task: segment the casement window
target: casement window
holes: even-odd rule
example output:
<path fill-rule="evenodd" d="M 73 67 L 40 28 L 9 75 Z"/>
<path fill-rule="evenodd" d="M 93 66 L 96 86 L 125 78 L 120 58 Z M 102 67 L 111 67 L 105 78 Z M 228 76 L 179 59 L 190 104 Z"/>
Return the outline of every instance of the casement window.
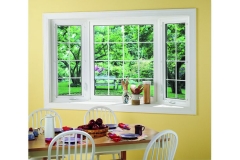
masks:
<path fill-rule="evenodd" d="M 160 113 L 179 114 L 196 114 L 196 9 L 174 9 L 172 10 L 150 10 L 128 11 L 61 13 L 47 13 L 43 15 L 44 35 L 44 107 L 49 108 L 75 109 L 86 110 L 94 106 L 107 106 L 111 108 L 115 111 L 132 112 Z M 128 104 L 123 104 L 122 99 L 123 89 L 121 85 L 122 80 L 126 81 L 128 79 L 129 85 L 128 90 L 131 96 L 130 85 L 140 85 L 144 81 L 151 81 L 151 104 L 142 104 L 135 106 L 131 106 L 131 99 Z"/>

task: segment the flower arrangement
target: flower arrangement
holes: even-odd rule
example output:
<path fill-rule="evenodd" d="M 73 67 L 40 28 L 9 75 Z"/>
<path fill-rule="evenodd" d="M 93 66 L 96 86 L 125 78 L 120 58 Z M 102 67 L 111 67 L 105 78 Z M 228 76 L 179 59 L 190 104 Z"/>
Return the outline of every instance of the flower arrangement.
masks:
<path fill-rule="evenodd" d="M 143 84 L 141 84 L 137 86 L 136 85 L 132 85 L 131 84 L 130 89 L 132 93 L 133 94 L 140 94 L 143 90 L 144 86 L 143 88 Z"/>

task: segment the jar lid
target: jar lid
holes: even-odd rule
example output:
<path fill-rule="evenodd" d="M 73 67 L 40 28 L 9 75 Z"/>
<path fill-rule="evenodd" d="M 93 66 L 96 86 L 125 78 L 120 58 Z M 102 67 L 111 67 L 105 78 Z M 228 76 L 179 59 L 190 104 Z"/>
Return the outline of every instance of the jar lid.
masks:
<path fill-rule="evenodd" d="M 143 84 L 151 84 L 151 81 L 143 81 Z"/>

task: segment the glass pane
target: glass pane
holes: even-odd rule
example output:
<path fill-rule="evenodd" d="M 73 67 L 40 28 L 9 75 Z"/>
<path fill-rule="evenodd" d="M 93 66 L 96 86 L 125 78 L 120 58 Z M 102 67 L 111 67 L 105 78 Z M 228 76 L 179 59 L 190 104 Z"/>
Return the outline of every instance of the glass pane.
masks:
<path fill-rule="evenodd" d="M 166 43 L 166 59 L 169 60 L 175 60 L 176 52 L 176 50 L 175 43 L 169 42 L 171 43 Z"/>
<path fill-rule="evenodd" d="M 95 78 L 97 76 L 101 76 L 108 75 L 108 63 L 106 62 L 95 62 L 94 68 L 95 74 Z"/>
<path fill-rule="evenodd" d="M 70 64 L 70 69 L 71 77 L 81 77 L 81 61 L 71 61 Z"/>
<path fill-rule="evenodd" d="M 185 23 L 178 23 L 180 24 L 176 24 L 176 29 L 177 31 L 176 30 L 177 36 L 177 41 L 180 42 L 185 42 Z"/>
<path fill-rule="evenodd" d="M 69 48 L 67 44 L 58 43 L 58 60 L 68 60 L 69 59 L 69 55 L 70 53 Z"/>
<path fill-rule="evenodd" d="M 176 62 L 167 62 L 166 65 L 167 63 L 166 70 L 166 75 L 167 79 L 175 79 L 175 70 Z"/>
<path fill-rule="evenodd" d="M 64 78 L 60 80 L 58 80 L 58 95 L 61 95 L 59 96 L 64 95 L 69 95 L 69 87 L 70 83 L 69 85 L 69 79 Z"/>
<path fill-rule="evenodd" d="M 109 42 L 123 42 L 123 30 L 122 28 L 124 27 L 120 26 L 109 26 Z"/>
<path fill-rule="evenodd" d="M 94 44 L 94 52 L 95 60 L 108 60 L 108 44 L 106 43 L 97 43 L 99 44 Z"/>
<path fill-rule="evenodd" d="M 129 62 L 125 62 L 124 65 L 124 74 L 126 77 L 133 78 L 138 78 L 138 73 L 139 75 L 138 70 L 139 70 L 138 66 L 138 62 L 136 61 L 133 61 Z"/>
<path fill-rule="evenodd" d="M 108 32 L 109 34 L 108 29 L 110 27 L 106 26 L 94 26 L 94 42 L 106 42 L 110 41 L 108 39 Z"/>
<path fill-rule="evenodd" d="M 177 73 L 178 71 L 177 78 L 179 80 L 185 80 L 185 63 L 183 62 L 177 62 Z"/>
<path fill-rule="evenodd" d="M 138 40 L 138 25 L 127 25 L 125 26 L 124 27 L 124 38 L 125 42 L 137 42 Z"/>
<path fill-rule="evenodd" d="M 110 61 L 110 65 L 109 69 L 110 71 L 110 75 L 116 76 L 116 78 L 118 78 L 122 79 L 123 75 L 123 62 L 119 61 Z"/>
<path fill-rule="evenodd" d="M 165 25 L 166 29 L 166 41 L 168 42 L 172 42 L 176 41 L 176 35 L 175 24 L 167 24 Z"/>
<path fill-rule="evenodd" d="M 153 43 L 140 43 L 139 50 L 139 58 L 142 59 L 146 60 L 153 59 Z"/>
<path fill-rule="evenodd" d="M 109 92 L 111 91 L 109 90 L 118 90 L 118 83 L 115 76 L 101 75 L 99 76 L 95 76 L 95 95 L 104 95 L 104 96 L 108 95 L 112 95 L 118 91 Z"/>
<path fill-rule="evenodd" d="M 153 61 L 141 61 L 139 64 L 140 74 L 140 78 L 153 78 Z"/>
<path fill-rule="evenodd" d="M 177 43 L 177 60 L 185 61 L 185 42 L 183 43 Z"/>
<path fill-rule="evenodd" d="M 81 60 L 82 54 L 81 55 L 82 51 L 81 53 L 81 48 L 80 44 L 70 44 L 70 60 Z"/>
<path fill-rule="evenodd" d="M 58 26 L 57 32 L 58 36 L 58 42 L 69 42 L 69 31 L 68 26 Z"/>
<path fill-rule="evenodd" d="M 109 49 L 109 60 L 122 60 L 123 58 L 123 45 L 120 43 L 113 43 L 108 46 L 110 46 Z"/>
<path fill-rule="evenodd" d="M 179 81 L 177 82 L 178 90 L 177 94 L 179 99 L 185 100 L 185 81 Z"/>
<path fill-rule="evenodd" d="M 80 35 L 81 31 L 81 26 L 69 26 L 69 38 L 70 42 L 78 42 L 78 44 L 81 40 L 81 33 Z"/>
<path fill-rule="evenodd" d="M 153 42 L 153 25 L 139 25 L 139 42 Z"/>
<path fill-rule="evenodd" d="M 70 95 L 80 95 L 82 91 L 81 80 L 80 78 L 73 78 L 71 79 L 70 90 Z"/>
<path fill-rule="evenodd" d="M 166 98 L 176 98 L 177 97 L 175 87 L 176 89 L 176 82 L 173 80 L 167 80 L 166 83 Z"/>
<path fill-rule="evenodd" d="M 125 53 L 124 56 L 124 60 L 138 60 L 138 44 L 136 43 L 128 43 L 124 45 L 124 50 L 125 48 L 124 53 Z"/>
<path fill-rule="evenodd" d="M 70 76 L 70 72 L 67 64 L 69 64 L 65 61 L 58 61 L 58 78 L 65 78 Z"/>

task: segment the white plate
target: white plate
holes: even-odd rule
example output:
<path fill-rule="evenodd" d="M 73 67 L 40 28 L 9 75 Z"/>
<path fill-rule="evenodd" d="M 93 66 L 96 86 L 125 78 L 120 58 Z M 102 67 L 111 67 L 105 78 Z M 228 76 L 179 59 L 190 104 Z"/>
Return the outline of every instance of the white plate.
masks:
<path fill-rule="evenodd" d="M 55 133 L 59 133 L 63 131 L 62 128 L 54 128 Z"/>
<path fill-rule="evenodd" d="M 104 124 L 110 128 L 108 129 L 116 129 L 118 125 L 116 124 Z"/>
<path fill-rule="evenodd" d="M 75 137 L 65 137 L 64 142 L 66 143 L 70 142 L 71 144 L 75 143 Z M 80 142 L 80 138 L 77 138 L 76 141 L 79 142 Z"/>
<path fill-rule="evenodd" d="M 120 137 L 128 139 L 136 139 L 141 135 L 130 133 L 126 133 L 128 134 L 121 134 Z"/>

